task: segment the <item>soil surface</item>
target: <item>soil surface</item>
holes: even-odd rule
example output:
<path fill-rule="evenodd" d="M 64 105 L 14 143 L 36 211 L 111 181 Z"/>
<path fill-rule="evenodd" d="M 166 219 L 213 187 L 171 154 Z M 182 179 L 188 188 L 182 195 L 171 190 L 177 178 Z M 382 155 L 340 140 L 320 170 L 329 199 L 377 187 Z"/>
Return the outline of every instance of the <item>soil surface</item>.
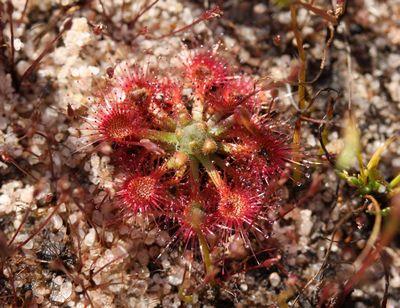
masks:
<path fill-rule="evenodd" d="M 230 278 L 213 287 L 205 284 L 203 266 L 198 252 L 184 249 L 168 230 L 161 230 L 150 218 L 131 217 L 115 223 L 113 202 L 116 186 L 112 145 L 94 143 L 87 119 L 92 112 L 91 99 L 119 65 L 138 65 L 162 74 L 172 74 L 186 55 L 197 50 L 214 50 L 242 72 L 259 78 L 280 81 L 302 67 L 293 28 L 290 8 L 271 1 L 95 0 L 91 1 L 55 0 L 2 0 L 0 11 L 0 307 L 181 307 L 373 307 L 398 307 L 400 300 L 400 251 L 398 235 L 384 248 L 347 295 L 343 295 L 344 285 L 359 269 L 356 261 L 371 235 L 375 221 L 375 215 L 358 209 L 369 202 L 338 177 L 321 148 L 319 132 L 324 131 L 323 141 L 333 160 L 346 145 L 343 131 L 346 116 L 350 109 L 359 129 L 363 160 L 367 161 L 387 139 L 400 134 L 400 3 L 396 0 L 349 1 L 346 10 L 336 22 L 326 16 L 333 16 L 331 1 L 310 1 L 321 11 L 311 11 L 302 6 L 296 6 L 297 24 L 307 59 L 306 76 L 306 100 L 310 105 L 306 111 L 299 109 L 298 82 L 284 82 L 279 89 L 277 103 L 284 119 L 293 126 L 302 115 L 300 179 L 285 179 L 280 192 L 281 218 L 273 223 L 267 240 L 250 235 L 251 247 L 238 247 L 237 238 L 233 237 L 227 250 L 231 255 L 244 248 L 241 258 L 228 257 L 225 266 Z M 378 169 L 387 181 L 400 173 L 400 142 L 395 140 L 384 152 Z M 223 14 L 204 14 L 217 5 Z M 384 195 L 379 201 L 382 208 L 390 205 Z M 192 296 L 183 296 L 183 285 Z M 390 219 L 384 216 L 382 226 Z"/>

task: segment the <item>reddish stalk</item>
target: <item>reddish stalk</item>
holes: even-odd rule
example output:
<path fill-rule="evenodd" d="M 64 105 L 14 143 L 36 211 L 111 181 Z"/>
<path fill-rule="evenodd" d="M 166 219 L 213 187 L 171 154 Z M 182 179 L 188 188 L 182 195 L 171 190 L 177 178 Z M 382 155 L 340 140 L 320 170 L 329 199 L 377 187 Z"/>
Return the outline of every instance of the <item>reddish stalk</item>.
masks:
<path fill-rule="evenodd" d="M 338 21 L 336 17 L 333 15 L 328 13 L 324 10 L 314 6 L 313 4 L 307 3 L 300 1 L 294 1 L 293 5 L 300 5 L 307 9 L 308 10 L 320 16 L 326 20 L 334 25 L 336 25 Z"/>
<path fill-rule="evenodd" d="M 163 39 L 167 37 L 175 35 L 181 32 L 183 32 L 191 28 L 197 24 L 204 21 L 207 21 L 214 18 L 219 17 L 222 15 L 222 10 L 217 6 L 215 6 L 215 7 L 202 13 L 200 17 L 191 23 L 176 30 L 170 32 L 170 33 L 163 35 L 159 37 L 151 38 L 154 39 Z"/>
<path fill-rule="evenodd" d="M 5 11 L 5 7 L 4 9 L 5 4 L 1 3 L 0 4 L 0 52 L 0 60 L 4 62 L 2 63 L 8 63 L 6 62 L 10 60 L 6 58 L 5 52 L 7 49 L 7 44 L 4 37 L 4 33 L 5 23 L 1 20 L 3 20 L 3 15 Z"/>
<path fill-rule="evenodd" d="M 300 64 L 300 69 L 298 75 L 298 107 L 301 112 L 305 110 L 307 104 L 306 99 L 306 89 L 305 85 L 306 77 L 307 63 L 306 54 L 303 45 L 303 39 L 300 31 L 298 27 L 297 18 L 297 9 L 294 3 L 290 6 L 291 18 L 291 24 L 294 35 L 296 40 L 297 48 L 299 54 Z M 300 153 L 301 125 L 301 117 L 296 122 L 293 137 L 293 141 L 294 153 Z M 301 174 L 299 166 L 294 166 L 293 177 L 297 182 L 300 178 Z M 296 161 L 300 158 L 297 154 L 293 159 Z"/>
<path fill-rule="evenodd" d="M 56 177 L 55 172 L 53 158 L 53 152 L 51 147 L 51 143 L 50 139 L 46 133 L 38 131 L 36 131 L 37 134 L 45 138 L 46 140 L 47 150 L 49 157 L 50 168 L 51 178 L 51 184 L 54 186 L 55 184 Z M 53 188 L 54 192 L 55 190 L 53 186 Z"/>
<path fill-rule="evenodd" d="M 14 29 L 13 20 L 12 16 L 14 8 L 12 3 L 11 0 L 8 0 L 7 3 L 7 11 L 9 20 L 10 28 L 10 63 L 13 70 L 14 70 L 15 53 L 14 40 Z"/>
<path fill-rule="evenodd" d="M 26 78 L 27 79 L 38 67 L 40 63 L 45 56 L 50 53 L 51 49 L 53 48 L 55 44 L 62 36 L 62 35 L 72 27 L 72 20 L 73 19 L 69 18 L 64 22 L 63 28 L 60 32 L 53 40 L 49 42 L 41 53 L 33 62 L 23 74 L 19 81 L 20 86 Z"/>
<path fill-rule="evenodd" d="M 37 182 L 40 180 L 36 177 L 30 172 L 21 167 L 15 160 L 15 159 L 11 157 L 8 153 L 1 153 L 0 158 L 7 163 L 9 163 L 16 167 L 17 169 L 29 177 L 30 177 Z"/>
<path fill-rule="evenodd" d="M 28 238 L 17 246 L 16 249 L 17 250 L 21 249 L 24 246 L 33 238 L 42 231 L 43 228 L 48 224 L 50 220 L 58 210 L 62 202 L 58 202 L 58 203 L 54 208 L 53 210 L 42 224 L 40 225 L 38 229 L 33 232 Z"/>
<path fill-rule="evenodd" d="M 138 13 L 133 20 L 128 23 L 128 27 L 131 28 L 135 25 L 140 18 L 156 4 L 160 1 L 158 0 L 154 0 L 154 1 L 147 5 L 144 5 L 143 7 Z"/>
<path fill-rule="evenodd" d="M 291 15 L 291 24 L 295 37 L 297 48 L 299 54 L 300 64 L 300 70 L 298 75 L 299 89 L 298 87 L 299 105 L 299 109 L 302 111 L 306 106 L 306 89 L 304 85 L 306 80 L 307 60 L 305 51 L 303 45 L 304 44 L 301 32 L 298 27 L 297 18 L 297 10 L 295 5 L 291 5 L 290 9 Z"/>
<path fill-rule="evenodd" d="M 19 20 L 18 19 L 18 23 L 21 23 L 23 20 L 26 14 L 29 2 L 29 0 L 26 0 L 25 3 L 23 10 L 21 14 L 21 16 Z"/>
<path fill-rule="evenodd" d="M 209 247 L 207 241 L 202 231 L 200 230 L 196 230 L 198 239 L 199 240 L 200 250 L 202 257 L 206 273 L 206 278 L 211 280 L 208 280 L 212 283 L 214 281 L 213 274 L 213 268 Z"/>
<path fill-rule="evenodd" d="M 129 255 L 128 251 L 127 253 L 125 253 L 119 256 L 108 262 L 104 265 L 101 267 L 91 275 L 91 279 L 92 278 L 98 274 L 102 271 L 107 267 L 115 262 L 117 262 L 119 260 L 124 258 Z"/>
<path fill-rule="evenodd" d="M 28 217 L 30 213 L 30 208 L 28 208 L 25 213 L 23 218 L 20 224 L 8 244 L 8 247 L 10 247 L 21 230 L 24 224 L 25 224 Z"/>
<path fill-rule="evenodd" d="M 366 195 L 365 197 L 372 202 L 372 204 L 374 207 L 375 222 L 373 228 L 364 248 L 353 264 L 355 264 L 354 265 L 357 271 L 360 267 L 360 266 L 366 258 L 370 253 L 374 246 L 374 245 L 378 238 L 381 229 L 382 217 L 380 205 L 374 197 L 370 195 Z"/>

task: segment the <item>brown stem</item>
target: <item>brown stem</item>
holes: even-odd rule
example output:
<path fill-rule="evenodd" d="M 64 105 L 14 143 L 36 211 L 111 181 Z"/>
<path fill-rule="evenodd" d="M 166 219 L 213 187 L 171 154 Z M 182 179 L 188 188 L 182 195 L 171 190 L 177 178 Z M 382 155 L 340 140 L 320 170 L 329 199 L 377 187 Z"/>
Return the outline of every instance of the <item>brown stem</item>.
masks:
<path fill-rule="evenodd" d="M 20 224 L 8 244 L 8 247 L 10 247 L 21 230 L 26 221 L 28 217 L 30 212 L 30 208 L 28 208 L 25 213 L 23 218 Z"/>
<path fill-rule="evenodd" d="M 291 16 L 291 23 L 295 38 L 299 55 L 300 63 L 300 69 L 298 75 L 298 100 L 299 98 L 298 106 L 301 113 L 306 107 L 306 101 L 305 97 L 306 93 L 305 83 L 306 79 L 306 71 L 307 67 L 306 58 L 306 54 L 303 45 L 303 39 L 300 31 L 298 27 L 297 18 L 297 9 L 294 4 L 290 6 Z M 300 118 L 296 121 L 295 128 L 293 139 L 294 155 L 293 159 L 297 160 L 300 158 L 298 154 L 300 149 L 301 129 L 301 120 Z M 293 174 L 293 178 L 297 181 L 301 178 L 301 174 L 299 166 L 294 166 Z"/>
<path fill-rule="evenodd" d="M 144 6 L 135 17 L 133 20 L 128 23 L 128 28 L 131 29 L 141 17 L 155 5 L 160 0 L 154 0 L 153 2 L 147 5 L 144 5 Z"/>
<path fill-rule="evenodd" d="M 10 63 L 12 68 L 14 68 L 15 55 L 14 38 L 14 30 L 12 14 L 14 9 L 13 5 L 11 1 L 12 0 L 8 0 L 7 3 L 7 10 L 10 26 Z"/>
<path fill-rule="evenodd" d="M 337 18 L 334 16 L 328 13 L 324 10 L 314 6 L 312 4 L 303 2 L 301 1 L 295 1 L 294 4 L 300 5 L 307 9 L 308 10 L 320 16 L 327 21 L 335 25 L 337 24 Z"/>
<path fill-rule="evenodd" d="M 30 177 L 36 181 L 38 181 L 40 180 L 36 177 L 30 172 L 24 169 L 20 166 L 19 165 L 15 160 L 15 159 L 10 156 L 7 155 L 6 159 L 4 159 L 4 154 L 3 157 L 2 157 L 4 161 L 10 163 L 20 171 L 29 177 Z"/>
<path fill-rule="evenodd" d="M 108 262 L 101 267 L 91 275 L 92 278 L 98 274 L 102 271 L 107 267 L 113 263 L 119 260 L 124 258 L 130 254 L 127 252 L 119 256 Z"/>
<path fill-rule="evenodd" d="M 181 32 L 183 32 L 191 28 L 197 24 L 201 22 L 209 20 L 222 15 L 222 13 L 221 9 L 217 6 L 215 6 L 215 7 L 202 13 L 200 17 L 191 23 L 176 30 L 172 31 L 169 33 L 165 35 L 158 37 L 152 39 L 162 39 L 167 37 L 172 36 Z"/>
<path fill-rule="evenodd" d="M 21 14 L 21 16 L 19 20 L 18 19 L 18 23 L 21 23 L 23 21 L 23 17 L 24 18 L 28 7 L 29 1 L 30 0 L 26 0 L 25 3 L 23 10 Z"/>
<path fill-rule="evenodd" d="M 51 50 L 54 46 L 57 41 L 61 38 L 64 33 L 72 27 L 72 20 L 73 19 L 69 18 L 65 21 L 63 28 L 57 36 L 51 41 L 47 44 L 45 48 L 41 53 L 33 62 L 23 74 L 19 82 L 21 84 L 26 79 L 36 70 L 39 65 L 41 61 Z"/>
<path fill-rule="evenodd" d="M 291 13 L 291 24 L 295 37 L 300 60 L 300 64 L 301 64 L 298 76 L 298 80 L 299 84 L 298 88 L 299 104 L 299 109 L 302 110 L 306 107 L 306 102 L 305 98 L 306 90 L 304 85 L 306 80 L 306 69 L 307 71 L 306 54 L 303 45 L 303 40 L 301 32 L 298 27 L 297 18 L 297 10 L 295 5 L 291 5 L 290 9 Z"/>
<path fill-rule="evenodd" d="M 378 238 L 380 232 L 382 220 L 382 217 L 380 205 L 374 197 L 370 195 L 366 195 L 365 197 L 371 201 L 374 208 L 375 220 L 373 228 L 366 244 L 364 248 L 360 254 L 357 258 L 354 263 L 356 269 L 357 271 L 360 267 L 362 263 L 371 251 L 373 248 L 375 243 Z"/>
<path fill-rule="evenodd" d="M 203 261 L 205 268 L 207 278 L 211 278 L 211 282 L 213 279 L 213 267 L 211 259 L 209 247 L 205 237 L 203 233 L 200 229 L 196 229 L 196 233 L 199 241 L 200 249 Z"/>
<path fill-rule="evenodd" d="M 53 210 L 43 223 L 42 223 L 36 231 L 32 234 L 23 242 L 19 244 L 16 248 L 16 250 L 18 250 L 24 246 L 33 238 L 42 231 L 43 228 L 47 225 L 50 220 L 58 210 L 62 202 L 58 201 L 60 202 L 55 206 Z"/>

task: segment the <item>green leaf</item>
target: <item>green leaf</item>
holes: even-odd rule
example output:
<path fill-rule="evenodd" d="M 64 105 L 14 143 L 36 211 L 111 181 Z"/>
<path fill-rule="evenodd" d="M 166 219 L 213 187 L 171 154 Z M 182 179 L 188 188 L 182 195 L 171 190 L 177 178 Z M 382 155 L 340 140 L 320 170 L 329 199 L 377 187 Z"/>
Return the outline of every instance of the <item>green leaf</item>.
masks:
<path fill-rule="evenodd" d="M 377 167 L 380 161 L 380 159 L 384 150 L 397 138 L 395 137 L 391 137 L 381 146 L 377 149 L 373 155 L 368 163 L 367 167 L 368 173 L 369 171 L 377 169 Z"/>
<path fill-rule="evenodd" d="M 396 187 L 396 186 L 400 184 L 400 174 L 398 174 L 389 184 L 389 188 L 392 189 Z"/>
<path fill-rule="evenodd" d="M 349 116 L 345 121 L 344 130 L 344 147 L 338 158 L 337 163 L 337 168 L 340 170 L 345 170 L 350 168 L 354 166 L 355 162 L 356 162 L 360 152 L 360 134 L 353 117 Z"/>

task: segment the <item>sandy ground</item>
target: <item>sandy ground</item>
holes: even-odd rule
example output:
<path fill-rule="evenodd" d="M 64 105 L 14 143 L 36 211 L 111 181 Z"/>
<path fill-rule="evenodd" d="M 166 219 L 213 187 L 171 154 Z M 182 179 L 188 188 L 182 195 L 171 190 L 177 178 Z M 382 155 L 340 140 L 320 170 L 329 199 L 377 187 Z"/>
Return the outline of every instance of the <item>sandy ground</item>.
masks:
<path fill-rule="evenodd" d="M 25 0 L 13 0 L 14 70 L 10 64 L 10 26 L 7 10 L 2 11 L 0 79 L 0 201 L 1 260 L 0 287 L 1 306 L 84 307 L 90 304 L 96 307 L 177 307 L 184 305 L 211 307 L 260 307 L 271 306 L 290 307 L 299 291 L 320 269 L 334 228 L 345 214 L 363 201 L 339 179 L 321 154 L 318 138 L 318 123 L 303 122 L 302 144 L 308 157 L 303 167 L 303 179 L 299 185 L 291 183 L 282 188 L 282 208 L 296 207 L 273 225 L 269 243 L 264 247 L 254 244 L 258 252 L 267 247 L 278 247 L 274 264 L 247 271 L 238 271 L 217 290 L 204 285 L 201 259 L 197 254 L 193 257 L 172 240 L 172 235 L 145 218 L 131 218 L 118 225 L 108 225 L 114 214 L 111 201 L 115 192 L 115 172 L 111 162 L 112 150 L 109 145 L 87 146 L 91 139 L 85 118 L 91 112 L 90 99 L 112 69 L 121 63 L 138 64 L 161 72 L 173 72 L 188 51 L 200 49 L 215 49 L 231 63 L 246 73 L 278 80 L 286 77 L 299 60 L 290 21 L 290 10 L 264 1 L 159 1 L 136 20 L 139 13 L 151 1 L 57 1 L 53 0 L 29 1 L 25 10 Z M 335 101 L 333 117 L 329 130 L 327 149 L 333 153 L 339 151 L 343 143 L 341 129 L 346 108 L 350 102 L 360 130 L 365 160 L 387 139 L 400 132 L 400 4 L 398 0 L 377 1 L 351 1 L 337 30 L 320 79 L 307 87 L 311 96 L 318 94 L 309 116 L 315 119 L 323 118 L 330 97 Z M 353 262 L 365 245 L 373 225 L 373 217 L 363 213 L 343 223 L 335 237 L 328 263 L 313 284 L 302 293 L 296 306 L 317 307 L 325 288 L 338 288 L 354 269 Z M 377 261 L 367 272 L 366 277 L 346 301 L 349 307 L 379 307 L 384 294 L 385 272 L 391 277 L 387 307 L 397 307 L 400 300 L 400 252 L 397 239 L 384 250 L 383 262 Z M 307 80 L 312 80 L 318 73 L 328 33 L 325 20 L 300 8 L 298 16 L 308 58 Z M 384 154 L 380 168 L 387 179 L 393 178 L 400 171 L 400 145 L 392 145 Z M 280 105 L 285 117 L 293 120 L 296 113 L 297 86 L 288 85 L 279 89 Z M 171 35 L 174 31 L 192 23 L 214 4 L 220 5 L 224 16 L 197 23 L 186 31 Z M 193 294 L 192 303 L 185 303 L 178 294 L 185 276 Z M 32 72 L 22 77 L 28 68 L 47 46 L 54 46 Z M 229 269 L 239 268 L 244 260 L 230 260 Z M 325 10 L 330 9 L 330 1 L 314 1 Z M 22 227 L 13 241 L 14 250 L 7 245 L 22 222 Z M 73 21 L 69 30 L 62 30 L 67 19 Z M 321 91 L 329 87 L 337 92 Z M 49 43 L 61 34 L 55 44 Z M 190 278 L 185 272 L 190 265 Z"/>

